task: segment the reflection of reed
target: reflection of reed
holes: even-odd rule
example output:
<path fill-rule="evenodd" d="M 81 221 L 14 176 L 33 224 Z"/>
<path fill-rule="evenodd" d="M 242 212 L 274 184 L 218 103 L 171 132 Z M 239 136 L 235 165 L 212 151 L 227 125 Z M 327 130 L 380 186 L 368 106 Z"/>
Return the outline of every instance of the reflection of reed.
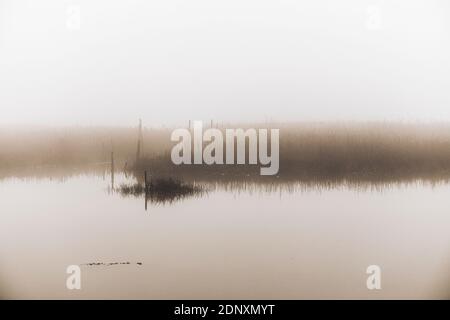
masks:
<path fill-rule="evenodd" d="M 255 193 L 266 193 L 266 194 L 282 192 L 291 194 L 301 192 L 336 190 L 350 190 L 380 192 L 389 189 L 406 187 L 412 185 L 424 185 L 435 186 L 439 184 L 443 184 L 447 183 L 443 181 L 435 182 L 418 180 L 406 182 L 406 181 L 379 182 L 361 181 L 335 180 L 333 181 L 286 181 L 268 182 L 246 181 L 224 181 L 212 183 L 207 181 L 203 185 L 209 189 L 207 190 L 222 190 L 230 192 L 235 192 L 239 193 L 243 192 L 252 194 Z"/>
<path fill-rule="evenodd" d="M 133 196 L 138 197 L 144 195 L 146 203 L 149 201 L 153 203 L 169 203 L 189 197 L 203 194 L 206 191 L 204 187 L 198 185 L 182 182 L 181 181 L 169 178 L 170 179 L 157 179 L 151 182 L 147 185 L 139 182 L 132 184 L 122 184 L 119 188 L 120 194 L 124 196 Z"/>
<path fill-rule="evenodd" d="M 196 166 L 188 170 L 174 166 L 159 167 L 157 162 L 153 162 L 152 171 L 153 180 L 164 180 L 171 179 L 175 181 L 182 181 L 184 184 L 202 186 L 207 190 L 214 190 L 218 189 L 227 191 L 248 192 L 262 192 L 271 193 L 280 191 L 290 193 L 301 191 L 338 189 L 342 188 L 359 190 L 378 191 L 415 184 L 419 185 L 436 186 L 450 183 L 450 174 L 443 173 L 437 174 L 428 174 L 417 172 L 410 172 L 410 174 L 390 175 L 353 174 L 337 176 L 316 175 L 309 173 L 288 175 L 283 171 L 277 176 L 260 177 L 258 168 L 246 166 L 224 168 L 204 166 Z M 49 179 L 64 182 L 72 177 L 83 176 L 92 176 L 104 180 L 108 186 L 108 190 L 112 193 L 111 184 L 106 182 L 106 177 L 110 176 L 110 162 L 88 166 L 66 167 L 55 166 L 33 167 L 17 171 L 10 171 L 3 175 L 0 179 L 12 177 L 28 180 L 33 179 Z M 132 181 L 137 184 L 144 185 L 144 172 L 130 170 L 126 172 L 117 171 L 115 175 L 119 176 L 123 173 L 126 181 Z M 127 195 L 133 195 L 132 191 Z M 128 183 L 128 187 L 133 185 Z M 139 191 L 134 194 L 139 195 Z"/>
<path fill-rule="evenodd" d="M 229 192 L 262 193 L 276 193 L 278 192 L 289 193 L 343 189 L 348 189 L 362 191 L 382 191 L 387 189 L 404 187 L 412 185 L 417 185 L 434 187 L 440 185 L 448 184 L 450 180 L 439 177 L 429 177 L 425 179 L 405 179 L 385 178 L 387 179 L 337 178 L 333 179 L 329 178 L 313 179 L 314 178 L 304 179 L 291 178 L 284 179 L 280 176 L 276 177 L 267 177 L 243 175 L 244 176 L 227 176 L 183 176 L 183 183 L 190 185 L 195 185 L 209 191 L 221 190 Z M 173 179 L 168 176 L 165 176 L 161 179 Z M 180 179 L 179 175 L 176 179 Z M 138 188 L 144 188 L 143 186 Z"/>
<path fill-rule="evenodd" d="M 177 172 L 175 168 L 172 173 L 154 174 L 156 182 L 150 182 L 146 193 L 146 175 L 138 171 L 133 173 L 137 182 L 132 184 L 123 184 L 118 191 L 124 196 L 145 196 L 145 209 L 147 209 L 147 201 L 155 203 L 171 203 L 190 196 L 200 197 L 206 193 L 218 190 L 237 193 L 260 194 L 286 193 L 291 194 L 301 192 L 347 189 L 362 191 L 381 192 L 387 189 L 407 187 L 413 185 L 434 187 L 440 185 L 448 184 L 450 179 L 440 176 L 426 176 L 422 178 L 408 177 L 401 177 L 352 175 L 347 177 L 305 176 L 301 177 L 289 176 L 261 176 L 256 173 L 251 174 L 245 173 L 245 165 L 237 170 L 244 170 L 241 174 L 214 174 L 209 167 L 195 166 L 194 172 Z"/>
<path fill-rule="evenodd" d="M 450 169 L 447 169 L 447 164 L 440 166 L 421 166 L 405 168 L 401 166 L 390 168 L 382 168 L 373 169 L 363 168 L 359 170 L 345 170 L 345 165 L 336 170 L 317 170 L 312 166 L 299 164 L 288 166 L 281 165 L 279 174 L 275 176 L 260 176 L 259 171 L 259 166 L 243 165 L 186 165 L 176 166 L 161 158 L 149 160 L 143 168 L 151 171 L 153 175 L 164 179 L 175 178 L 188 183 L 196 182 L 203 185 L 208 185 L 208 188 L 238 191 L 265 191 L 270 192 L 281 191 L 293 192 L 301 190 L 309 190 L 314 189 L 318 190 L 342 188 L 365 190 L 381 190 L 393 187 L 400 187 L 404 185 L 421 184 L 433 186 L 443 184 L 450 183 Z M 143 172 L 137 167 L 132 173 L 139 180 Z"/>

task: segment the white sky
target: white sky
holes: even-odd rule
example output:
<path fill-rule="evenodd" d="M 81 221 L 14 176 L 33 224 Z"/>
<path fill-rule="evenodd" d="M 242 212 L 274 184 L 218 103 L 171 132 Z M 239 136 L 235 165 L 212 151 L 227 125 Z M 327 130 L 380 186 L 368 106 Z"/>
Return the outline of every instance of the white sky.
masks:
<path fill-rule="evenodd" d="M 28 124 L 51 125 L 135 125 L 140 116 L 146 124 L 169 124 L 185 122 L 189 119 L 214 119 L 228 121 L 301 120 L 450 120 L 450 2 L 446 0 L 393 0 L 387 1 L 337 0 L 157 0 L 71 0 L 0 0 L 0 125 Z M 80 13 L 80 24 L 77 30 L 77 9 Z"/>

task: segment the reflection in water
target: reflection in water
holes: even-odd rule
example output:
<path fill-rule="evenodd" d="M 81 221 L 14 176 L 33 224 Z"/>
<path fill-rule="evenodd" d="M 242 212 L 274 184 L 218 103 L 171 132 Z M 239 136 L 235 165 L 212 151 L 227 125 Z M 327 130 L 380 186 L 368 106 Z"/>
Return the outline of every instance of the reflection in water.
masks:
<path fill-rule="evenodd" d="M 141 188 L 145 183 L 145 175 L 116 172 L 114 178 L 115 190 L 111 184 L 110 167 L 106 165 L 89 171 L 75 170 L 70 174 L 50 174 L 41 179 L 8 178 L 0 180 L 0 245 L 0 280 L 7 281 L 0 291 L 5 298 L 170 298 L 174 299 L 223 298 L 245 299 L 352 298 L 447 298 L 449 285 L 450 219 L 447 204 L 450 186 L 444 179 L 366 181 L 351 179 L 290 180 L 282 177 L 265 179 L 255 176 L 191 179 L 185 176 L 180 183 L 164 183 L 156 188 L 170 193 L 184 185 L 198 187 L 205 191 L 165 202 L 149 201 L 152 207 L 148 214 L 143 214 L 145 194 Z M 74 264 L 82 265 L 89 261 L 95 267 L 82 269 L 83 289 L 79 292 L 68 291 L 65 287 L 66 266 Z M 367 265 L 379 264 L 383 273 L 383 290 L 378 292 L 368 291 L 365 286 Z M 120 192 L 121 185 L 131 186 L 129 198 Z M 128 261 L 139 262 L 143 265 L 119 264 Z M 153 176 L 153 184 L 161 177 Z M 101 268 L 111 263 L 112 268 Z"/>
<path fill-rule="evenodd" d="M 134 171 L 128 171 L 123 174 L 135 180 L 130 184 L 122 184 L 118 191 L 124 196 L 145 197 L 146 209 L 148 200 L 154 203 L 171 203 L 192 196 L 200 197 L 206 195 L 210 191 L 223 191 L 235 193 L 262 194 L 268 194 L 275 193 L 280 195 L 284 193 L 290 194 L 314 191 L 318 192 L 336 190 L 354 190 L 360 192 L 380 192 L 412 186 L 436 188 L 450 183 L 450 177 L 442 174 L 436 175 L 426 175 L 421 178 L 414 176 L 368 176 L 352 175 L 344 177 L 317 176 L 299 177 L 275 176 L 261 176 L 257 174 L 251 174 L 229 175 L 221 174 L 193 176 L 189 174 L 175 176 L 168 174 L 156 174 L 152 181 L 157 181 L 156 185 L 151 189 L 146 188 L 147 183 L 146 172 Z"/>
<path fill-rule="evenodd" d="M 169 178 L 170 179 L 163 179 L 161 178 L 149 181 L 145 180 L 144 184 L 137 182 L 133 184 L 124 184 L 120 185 L 119 190 L 120 194 L 124 196 L 132 196 L 136 197 L 140 196 L 144 196 L 145 200 L 145 207 L 147 210 L 147 205 L 148 201 L 155 203 L 171 203 L 175 201 L 183 199 L 187 197 L 198 196 L 206 192 L 205 188 L 203 186 L 181 182 L 177 180 Z"/>
<path fill-rule="evenodd" d="M 220 190 L 236 192 L 253 192 L 275 193 L 284 192 L 291 193 L 314 190 L 352 189 L 360 191 L 381 191 L 389 189 L 406 187 L 412 185 L 418 185 L 436 187 L 450 183 L 450 172 L 442 171 L 433 173 L 427 172 L 414 172 L 398 174 L 374 174 L 356 173 L 344 175 L 306 173 L 298 175 L 280 174 L 276 176 L 261 176 L 255 168 L 248 166 L 229 168 L 226 172 L 221 172 L 207 166 L 197 166 L 187 171 L 176 166 L 167 171 L 149 171 L 149 181 L 158 182 L 160 188 L 154 188 L 154 202 L 171 202 L 182 199 L 184 193 L 188 196 L 196 194 L 201 196 L 204 190 Z M 4 179 L 17 178 L 26 180 L 33 179 L 48 179 L 63 182 L 71 178 L 82 175 L 89 175 L 102 177 L 109 192 L 113 192 L 119 185 L 118 192 L 125 196 L 144 196 L 145 171 L 128 169 L 124 165 L 124 170 L 117 170 L 114 160 L 115 155 L 111 154 L 111 162 L 103 162 L 92 165 L 68 166 L 36 166 L 4 170 L 0 170 L 0 182 Z M 155 191 L 161 188 L 161 194 Z M 118 184 L 117 175 L 121 177 Z M 177 193 L 182 197 L 176 197 Z"/>

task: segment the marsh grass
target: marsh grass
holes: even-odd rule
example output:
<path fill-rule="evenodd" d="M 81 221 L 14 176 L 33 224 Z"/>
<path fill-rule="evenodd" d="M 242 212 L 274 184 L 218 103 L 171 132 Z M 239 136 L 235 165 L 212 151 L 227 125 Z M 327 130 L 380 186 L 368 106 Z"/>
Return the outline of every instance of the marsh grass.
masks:
<path fill-rule="evenodd" d="M 27 130 L 0 130 L 0 176 L 27 175 L 47 171 L 46 167 L 52 168 L 57 167 L 63 171 L 74 166 L 82 167 L 86 164 L 109 162 L 111 150 L 115 152 L 116 170 L 120 171 L 125 170 L 140 180 L 144 171 L 150 172 L 154 178 L 166 179 L 171 178 L 187 182 L 202 180 L 212 182 L 254 181 L 258 183 L 301 182 L 336 182 L 353 181 L 389 183 L 395 181 L 413 181 L 417 180 L 444 181 L 450 179 L 450 125 L 437 123 L 429 124 L 416 124 L 371 122 L 367 123 L 312 123 L 224 125 L 218 129 L 231 128 L 280 128 L 280 170 L 277 176 L 263 177 L 259 175 L 259 165 L 186 165 L 176 166 L 171 163 L 170 150 L 175 143 L 170 141 L 171 128 L 145 129 L 143 133 L 144 139 L 143 158 L 135 162 L 137 132 L 137 128 L 79 128 Z"/>
<path fill-rule="evenodd" d="M 351 181 L 389 183 L 396 181 L 413 181 L 418 179 L 434 181 L 447 180 L 450 176 L 450 126 L 441 124 L 427 125 L 376 123 L 351 123 L 349 124 L 307 124 L 275 125 L 265 126 L 280 128 L 280 169 L 278 175 L 264 177 L 259 174 L 260 165 L 172 165 L 169 152 L 153 157 L 149 157 L 137 163 L 134 169 L 139 172 L 146 170 L 164 176 L 176 176 L 186 180 L 198 179 L 209 181 L 218 180 L 226 182 L 240 180 L 265 182 L 282 181 L 322 182 L 327 181 L 338 182 Z"/>

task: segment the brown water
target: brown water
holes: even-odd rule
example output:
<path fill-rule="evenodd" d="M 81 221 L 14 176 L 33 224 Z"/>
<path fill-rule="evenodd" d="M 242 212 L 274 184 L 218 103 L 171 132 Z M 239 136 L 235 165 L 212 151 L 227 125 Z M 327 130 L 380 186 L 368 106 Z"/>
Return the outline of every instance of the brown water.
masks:
<path fill-rule="evenodd" d="M 147 212 L 142 197 L 124 197 L 108 188 L 109 180 L 97 175 L 82 175 L 64 179 L 21 179 L 11 178 L 0 180 L 0 298 L 109 298 L 228 299 L 377 298 L 450 298 L 450 184 L 431 186 L 418 183 L 363 190 L 341 186 L 330 188 L 296 188 L 266 192 L 256 188 L 251 191 L 215 189 L 203 195 L 165 204 L 149 203 Z M 370 292 L 366 287 L 366 268 L 374 263 L 382 269 L 382 290 Z M 66 290 L 67 265 L 82 265 L 82 290 Z M 90 263 L 111 263 L 130 262 L 126 265 L 84 265 Z M 116 186 L 131 179 L 118 174 Z"/>

